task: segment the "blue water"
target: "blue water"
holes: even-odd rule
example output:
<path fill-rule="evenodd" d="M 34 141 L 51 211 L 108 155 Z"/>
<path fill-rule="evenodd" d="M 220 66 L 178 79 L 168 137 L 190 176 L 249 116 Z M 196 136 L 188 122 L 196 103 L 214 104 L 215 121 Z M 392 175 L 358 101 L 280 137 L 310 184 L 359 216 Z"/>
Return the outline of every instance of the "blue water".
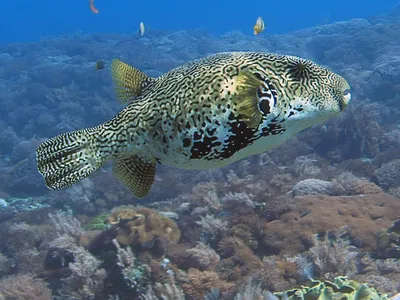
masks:
<path fill-rule="evenodd" d="M 263 16 L 269 33 L 281 33 L 325 23 L 353 18 L 364 18 L 386 12 L 396 4 L 398 0 L 367 1 L 355 0 L 339 0 L 331 1 L 311 0 L 265 1 L 223 0 L 162 0 L 144 1 L 122 0 L 96 0 L 95 5 L 100 12 L 97 16 L 90 11 L 88 0 L 72 0 L 68 1 L 52 0 L 0 0 L 0 43 L 35 41 L 44 36 L 52 35 L 69 34 L 79 31 L 94 33 L 131 33 L 137 31 L 138 25 L 142 20 L 150 28 L 178 30 L 183 29 L 202 28 L 214 34 L 220 34 L 233 30 L 240 30 L 248 34 L 252 34 L 252 27 L 258 16 Z"/>

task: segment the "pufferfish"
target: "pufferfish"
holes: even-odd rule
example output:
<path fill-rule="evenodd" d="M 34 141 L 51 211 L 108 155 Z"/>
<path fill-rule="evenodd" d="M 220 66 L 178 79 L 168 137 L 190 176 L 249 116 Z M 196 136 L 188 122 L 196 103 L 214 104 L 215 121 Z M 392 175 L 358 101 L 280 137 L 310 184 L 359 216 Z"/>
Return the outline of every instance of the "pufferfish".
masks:
<path fill-rule="evenodd" d="M 87 177 L 111 160 L 113 164 L 113 173 L 138 199 L 147 195 L 154 181 L 157 163 L 190 170 L 201 170 L 222 167 L 249 156 L 262 153 L 281 144 L 299 132 L 315 124 L 328 120 L 343 111 L 351 99 L 349 84 L 343 77 L 311 61 L 293 56 L 255 52 L 228 52 L 215 54 L 180 66 L 156 78 L 149 77 L 143 72 L 119 60 L 113 60 L 111 67 L 117 98 L 127 106 L 110 120 L 98 126 L 65 133 L 52 138 L 39 145 L 37 152 L 38 169 L 44 178 L 47 187 L 54 190 L 66 188 Z"/>

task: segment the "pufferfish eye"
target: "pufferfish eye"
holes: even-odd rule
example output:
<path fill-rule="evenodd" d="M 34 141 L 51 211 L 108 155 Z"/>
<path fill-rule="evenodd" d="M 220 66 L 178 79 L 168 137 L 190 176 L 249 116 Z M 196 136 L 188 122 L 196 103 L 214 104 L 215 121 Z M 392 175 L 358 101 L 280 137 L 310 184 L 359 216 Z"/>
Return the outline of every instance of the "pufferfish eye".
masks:
<path fill-rule="evenodd" d="M 351 94 L 349 89 L 345 89 L 347 90 L 344 90 L 343 95 L 345 101 L 348 102 L 351 100 Z"/>

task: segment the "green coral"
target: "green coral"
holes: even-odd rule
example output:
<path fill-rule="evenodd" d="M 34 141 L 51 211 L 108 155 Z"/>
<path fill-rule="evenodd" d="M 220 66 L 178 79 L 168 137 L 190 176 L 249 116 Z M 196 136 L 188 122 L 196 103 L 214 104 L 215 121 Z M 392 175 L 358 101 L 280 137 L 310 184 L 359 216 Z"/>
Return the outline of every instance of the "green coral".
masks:
<path fill-rule="evenodd" d="M 389 298 L 385 295 L 379 295 L 375 289 L 365 284 L 361 284 L 351 280 L 347 280 L 346 277 L 336 277 L 333 282 L 328 281 L 320 282 L 322 281 L 313 280 L 310 286 L 303 286 L 300 288 L 274 294 L 280 299 L 297 300 L 340 300 L 385 300 Z"/>
<path fill-rule="evenodd" d="M 110 214 L 106 213 L 102 213 L 104 214 L 101 214 L 92 219 L 88 224 L 84 226 L 84 230 L 102 230 L 102 231 L 109 227 L 109 225 L 106 221 Z"/>

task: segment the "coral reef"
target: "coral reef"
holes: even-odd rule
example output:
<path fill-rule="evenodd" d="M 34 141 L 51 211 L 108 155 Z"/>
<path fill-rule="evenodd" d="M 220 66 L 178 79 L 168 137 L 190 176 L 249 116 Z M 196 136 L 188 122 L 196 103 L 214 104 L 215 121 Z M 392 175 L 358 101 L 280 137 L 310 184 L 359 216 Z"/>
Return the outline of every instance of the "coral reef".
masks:
<path fill-rule="evenodd" d="M 395 258 L 400 259 L 400 219 L 397 219 L 387 230 L 383 230 L 378 233 L 377 240 L 377 253 L 379 257 L 384 258 Z"/>
<path fill-rule="evenodd" d="M 360 284 L 354 281 L 348 280 L 344 277 L 337 277 L 331 282 L 327 281 L 323 282 L 317 281 L 312 281 L 311 285 L 309 286 L 298 289 L 277 293 L 278 299 L 318 299 L 322 297 L 329 299 L 380 299 L 384 300 L 388 297 L 385 295 L 379 295 L 374 288 L 369 287 L 365 284 Z"/>
<path fill-rule="evenodd" d="M 140 246 L 146 248 L 152 248 L 156 241 L 165 241 L 174 243 L 179 241 L 181 233 L 175 222 L 169 218 L 165 217 L 153 210 L 146 208 L 134 208 L 124 207 L 115 209 L 107 219 L 107 222 L 118 227 L 118 231 L 116 239 L 121 245 L 131 245 Z"/>
<path fill-rule="evenodd" d="M 17 275 L 15 276 L 10 276 L 1 280 L 0 281 L 0 299 L 9 300 L 51 300 L 53 299 L 51 291 L 43 280 L 29 275 Z"/>
<path fill-rule="evenodd" d="M 400 131 L 398 121 L 400 117 L 400 63 L 399 8 L 389 14 L 369 19 L 357 19 L 329 24 L 278 35 L 249 36 L 237 31 L 213 37 L 200 30 L 170 32 L 151 28 L 145 38 L 138 39 L 129 34 L 84 34 L 47 38 L 35 43 L 0 45 L 0 271 L 0 299 L 92 299 L 100 300 L 161 299 L 255 299 L 336 298 L 356 299 L 360 293 L 369 293 L 369 298 L 382 299 L 400 292 L 400 232 L 399 228 L 400 194 Z M 183 171 L 160 165 L 150 195 L 139 201 L 114 178 L 108 165 L 91 177 L 63 191 L 47 191 L 36 169 L 35 148 L 41 140 L 68 130 L 93 126 L 113 116 L 121 107 L 114 98 L 108 67 L 113 58 L 120 58 L 152 76 L 157 76 L 185 62 L 219 51 L 245 51 L 249 50 L 286 53 L 312 59 L 333 69 L 348 79 L 354 89 L 350 107 L 336 118 L 302 132 L 276 149 L 243 160 L 221 169 L 202 171 Z M 106 71 L 94 72 L 94 63 L 100 58 L 105 62 Z"/>

